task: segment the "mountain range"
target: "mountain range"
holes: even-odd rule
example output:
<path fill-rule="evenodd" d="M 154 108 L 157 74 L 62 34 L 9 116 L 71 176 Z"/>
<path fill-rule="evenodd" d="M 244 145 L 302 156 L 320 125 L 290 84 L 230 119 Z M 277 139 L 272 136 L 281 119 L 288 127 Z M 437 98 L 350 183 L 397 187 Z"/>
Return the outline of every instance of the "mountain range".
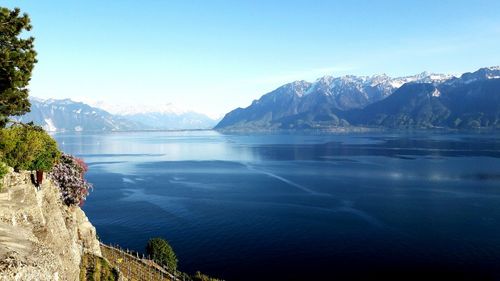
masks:
<path fill-rule="evenodd" d="M 219 130 L 238 131 L 289 129 L 293 130 L 310 129 L 327 129 L 358 127 L 395 128 L 500 128 L 500 67 L 488 67 L 456 76 L 423 72 L 417 75 L 393 78 L 386 75 L 362 76 L 351 75 L 339 77 L 325 76 L 313 82 L 297 81 L 284 85 L 254 101 L 247 108 L 238 108 L 226 114 L 220 122 L 202 114 L 177 108 L 171 104 L 162 104 L 154 106 L 124 106 L 99 103 L 89 104 L 68 99 L 46 99 L 30 98 L 31 112 L 15 119 L 24 122 L 32 121 L 50 131 L 110 131 L 143 130 L 208 129 L 214 127 Z"/>
<path fill-rule="evenodd" d="M 157 108 L 146 108 L 141 111 L 119 110 L 115 107 L 115 113 L 111 113 L 104 109 L 81 102 L 74 101 L 69 99 L 42 99 L 30 97 L 31 111 L 23 116 L 15 118 L 19 121 L 26 122 L 33 122 L 48 131 L 116 131 L 139 130 L 166 130 L 189 129 L 206 129 L 211 128 L 218 122 L 205 115 L 190 111 L 173 111 L 161 110 Z"/>
<path fill-rule="evenodd" d="M 451 75 L 424 73 L 412 76 L 393 78 L 386 75 L 363 76 L 323 77 L 312 83 L 304 81 L 297 81 L 284 85 L 254 101 L 246 108 L 238 108 L 225 115 L 215 128 L 222 130 L 263 130 L 286 129 L 326 129 L 357 126 L 400 128 L 466 128 L 489 127 L 500 128 L 500 67 L 488 67 L 456 77 Z"/>
<path fill-rule="evenodd" d="M 136 104 L 134 105 L 112 104 L 101 102 L 94 102 L 90 105 L 105 110 L 118 117 L 138 123 L 148 127 L 149 129 L 158 130 L 163 130 L 168 129 L 172 130 L 193 129 L 210 129 L 215 126 L 218 120 L 211 118 L 204 114 L 180 108 L 170 103 L 151 105 L 144 105 Z"/>

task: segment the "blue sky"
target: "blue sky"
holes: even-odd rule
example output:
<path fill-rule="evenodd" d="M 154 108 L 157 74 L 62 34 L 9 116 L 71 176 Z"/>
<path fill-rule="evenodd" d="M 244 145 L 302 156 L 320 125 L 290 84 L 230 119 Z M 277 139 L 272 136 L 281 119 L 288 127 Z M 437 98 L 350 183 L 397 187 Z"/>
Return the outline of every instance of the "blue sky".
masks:
<path fill-rule="evenodd" d="M 253 100 L 283 84 L 295 80 L 312 80 L 325 75 L 339 76 L 347 74 L 368 75 L 383 73 L 395 76 L 410 75 L 424 71 L 450 73 L 461 73 L 482 67 L 500 64 L 500 1 L 325 1 L 270 1 L 212 1 L 204 0 L 162 1 L 158 0 L 144 1 L 123 0 L 117 1 L 87 0 L 41 1 L 33 0 L 15 1 L 3 0 L 0 5 L 10 7 L 19 7 L 31 16 L 34 27 L 31 34 L 35 36 L 39 62 L 36 67 L 30 87 L 32 95 L 45 98 L 71 98 L 77 100 L 100 100 L 110 103 L 128 103 L 143 104 L 170 103 L 213 115 L 221 115 L 236 107 L 246 107 Z"/>

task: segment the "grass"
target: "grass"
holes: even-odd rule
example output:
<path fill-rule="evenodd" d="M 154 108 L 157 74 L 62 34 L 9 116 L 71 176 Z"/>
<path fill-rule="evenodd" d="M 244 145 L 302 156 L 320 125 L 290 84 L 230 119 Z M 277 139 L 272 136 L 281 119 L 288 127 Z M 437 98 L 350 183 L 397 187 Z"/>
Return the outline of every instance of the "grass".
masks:
<path fill-rule="evenodd" d="M 117 281 L 119 276 L 118 271 L 108 263 L 106 259 L 90 254 L 85 253 L 82 259 L 80 270 L 80 281 Z"/>

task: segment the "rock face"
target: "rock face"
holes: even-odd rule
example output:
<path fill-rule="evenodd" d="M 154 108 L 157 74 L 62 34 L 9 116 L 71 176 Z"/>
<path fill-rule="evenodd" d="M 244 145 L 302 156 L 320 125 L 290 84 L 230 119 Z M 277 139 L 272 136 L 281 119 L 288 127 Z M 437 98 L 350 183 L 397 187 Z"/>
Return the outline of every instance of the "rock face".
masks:
<path fill-rule="evenodd" d="M 62 203 L 59 189 L 50 179 L 45 179 L 39 189 L 32 184 L 29 172 L 11 172 L 4 177 L 0 197 L 0 280 L 79 280 L 80 264 L 84 253 L 101 256 L 100 248 L 95 229 L 88 220 L 84 212 L 78 207 L 68 207 Z"/>

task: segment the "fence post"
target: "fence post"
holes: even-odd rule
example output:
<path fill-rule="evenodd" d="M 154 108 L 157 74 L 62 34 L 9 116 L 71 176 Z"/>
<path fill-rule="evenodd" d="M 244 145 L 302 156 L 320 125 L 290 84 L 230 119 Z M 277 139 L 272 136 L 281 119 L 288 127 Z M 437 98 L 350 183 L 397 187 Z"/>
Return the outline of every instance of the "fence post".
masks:
<path fill-rule="evenodd" d="M 125 252 L 123 251 L 121 251 L 123 261 L 124 259 L 125 261 Z M 129 278 L 131 277 L 127 275 L 128 280 Z M 127 262 L 127 267 L 129 267 L 128 263 Z M 125 272 L 125 267 L 123 268 L 124 270 Z"/>

